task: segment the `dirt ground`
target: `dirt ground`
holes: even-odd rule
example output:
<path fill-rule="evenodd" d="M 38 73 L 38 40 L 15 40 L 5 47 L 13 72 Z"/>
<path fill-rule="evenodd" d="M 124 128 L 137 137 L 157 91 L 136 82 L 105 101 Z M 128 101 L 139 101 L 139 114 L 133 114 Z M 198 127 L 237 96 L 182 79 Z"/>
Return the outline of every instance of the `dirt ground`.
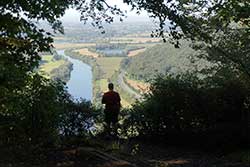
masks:
<path fill-rule="evenodd" d="M 67 157 L 67 161 L 63 161 L 56 163 L 56 166 L 89 167 L 249 167 L 249 164 L 245 164 L 241 162 L 234 160 L 230 160 L 224 156 L 220 154 L 209 153 L 201 151 L 197 149 L 190 148 L 186 148 L 174 146 L 169 146 L 159 143 L 155 144 L 151 144 L 147 142 L 143 142 L 123 140 L 119 139 L 107 138 L 99 139 L 93 142 L 95 146 L 94 147 L 90 146 L 87 147 L 81 146 L 77 148 L 65 150 L 62 152 L 64 157 Z"/>
<path fill-rule="evenodd" d="M 232 160 L 221 154 L 209 152 L 204 152 L 200 150 L 192 148 L 187 148 L 175 146 L 169 146 L 162 143 L 157 143 L 153 144 L 150 142 L 131 140 L 126 140 L 110 137 L 105 137 L 92 139 L 87 142 L 80 139 L 76 145 L 71 145 L 55 150 L 49 152 L 47 161 L 40 165 L 32 165 L 25 163 L 0 163 L 0 167 L 26 167 L 30 166 L 35 167 L 42 167 L 46 166 L 51 167 L 249 167 L 250 164 L 243 163 L 236 160 Z M 31 164 L 35 164 L 33 161 Z"/>

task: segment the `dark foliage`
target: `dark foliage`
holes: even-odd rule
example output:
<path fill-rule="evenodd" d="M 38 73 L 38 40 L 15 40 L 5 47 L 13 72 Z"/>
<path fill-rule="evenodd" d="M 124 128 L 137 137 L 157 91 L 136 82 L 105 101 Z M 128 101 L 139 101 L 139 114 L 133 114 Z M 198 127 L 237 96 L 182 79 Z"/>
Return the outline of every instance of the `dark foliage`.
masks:
<path fill-rule="evenodd" d="M 23 155 L 33 155 L 33 151 L 38 151 L 49 146 L 54 146 L 57 142 L 59 132 L 58 128 L 64 120 L 60 117 L 64 112 L 68 111 L 69 103 L 72 107 L 74 104 L 68 94 L 61 82 L 56 82 L 46 79 L 35 72 L 35 70 L 38 66 L 41 59 L 40 54 L 44 52 L 51 52 L 52 43 L 53 41 L 52 34 L 39 27 L 38 21 L 46 21 L 54 31 L 63 33 L 63 28 L 61 23 L 58 19 L 64 14 L 65 10 L 71 6 L 77 7 L 89 6 L 83 1 L 54 0 L 52 1 L 36 1 L 26 0 L 22 1 L 14 0 L 12 1 L 1 1 L 0 6 L 0 95 L 0 154 L 5 155 L 4 150 L 18 154 L 18 157 L 25 157 Z M 91 6 L 95 9 L 98 6 Z M 61 77 L 66 77 L 63 73 Z M 86 12 L 91 10 L 87 8 Z M 59 71 L 53 71 L 55 74 Z M 76 107 L 79 105 L 75 103 Z"/>
<path fill-rule="evenodd" d="M 91 102 L 87 101 L 86 101 L 82 99 L 82 100 L 75 102 L 70 102 L 65 110 L 60 116 L 60 120 L 61 120 L 59 125 L 60 133 L 63 137 L 85 137 L 91 135 L 95 130 L 95 123 L 99 122 L 101 119 L 101 109 L 98 109 L 93 106 L 92 106 Z"/>
<path fill-rule="evenodd" d="M 26 87 L 18 91 L 13 95 L 6 97 L 9 101 L 5 103 L 7 105 L 2 106 L 6 111 L 0 113 L 0 130 L 1 136 L 0 145 L 3 146 L 9 145 L 14 146 L 23 147 L 27 146 L 31 144 L 38 145 L 45 145 L 54 143 L 56 139 L 57 135 L 57 129 L 59 121 L 59 114 L 63 111 L 63 107 L 68 99 L 69 96 L 64 89 L 64 85 L 59 82 L 53 82 L 46 79 L 36 74 L 30 76 L 26 83 Z"/>
<path fill-rule="evenodd" d="M 52 75 L 51 79 L 54 80 L 59 80 L 64 82 L 65 84 L 68 80 L 69 82 L 70 76 L 70 74 L 73 69 L 73 64 L 71 62 L 67 61 L 65 63 L 61 65 L 57 68 L 53 69 L 50 73 L 51 77 Z"/>
<path fill-rule="evenodd" d="M 249 104 L 250 90 L 239 81 L 233 78 L 229 79 L 219 79 L 219 77 L 214 80 L 211 77 L 206 80 L 200 80 L 192 75 L 184 75 L 182 76 L 161 76 L 156 78 L 152 84 L 150 93 L 146 95 L 144 100 L 134 105 L 125 121 L 124 125 L 129 134 L 131 135 L 139 134 L 139 136 L 150 137 L 156 139 L 160 137 L 171 140 L 172 139 L 177 142 L 197 143 L 206 143 L 208 146 L 211 142 L 214 144 L 222 142 L 227 142 L 228 145 L 236 143 L 233 142 L 247 141 L 247 135 L 249 116 Z"/>

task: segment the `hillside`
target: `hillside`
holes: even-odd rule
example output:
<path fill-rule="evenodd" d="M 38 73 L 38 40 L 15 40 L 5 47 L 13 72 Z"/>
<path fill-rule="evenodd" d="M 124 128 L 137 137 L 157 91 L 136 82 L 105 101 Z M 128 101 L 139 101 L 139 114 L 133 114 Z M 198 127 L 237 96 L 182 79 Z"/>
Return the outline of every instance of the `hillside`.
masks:
<path fill-rule="evenodd" d="M 188 42 L 183 42 L 181 48 L 174 48 L 174 46 L 168 43 L 160 44 L 147 49 L 143 52 L 138 54 L 137 56 L 131 57 L 124 59 L 122 63 L 122 67 L 126 70 L 129 76 L 134 79 L 140 80 L 151 79 L 155 76 L 159 74 L 174 73 L 182 73 L 187 71 L 191 71 L 197 68 L 200 69 L 200 67 L 205 65 L 208 63 L 203 60 L 199 60 L 194 62 L 192 59 L 192 55 L 194 55 L 197 53 L 189 46 Z"/>

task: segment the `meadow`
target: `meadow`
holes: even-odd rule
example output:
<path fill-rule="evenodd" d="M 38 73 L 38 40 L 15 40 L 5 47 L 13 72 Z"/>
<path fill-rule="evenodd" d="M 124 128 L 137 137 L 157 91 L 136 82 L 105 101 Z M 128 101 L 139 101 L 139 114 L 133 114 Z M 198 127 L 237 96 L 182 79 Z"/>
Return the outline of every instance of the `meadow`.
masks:
<path fill-rule="evenodd" d="M 95 85 L 99 87 L 102 94 L 104 94 L 107 90 L 108 92 L 108 83 L 109 83 L 107 79 L 101 79 L 96 81 L 95 80 Z M 125 96 L 119 91 L 118 90 L 119 90 L 118 86 L 116 86 L 115 89 L 115 91 L 118 91 L 120 94 L 121 100 L 121 105 L 124 107 L 129 107 L 131 106 L 131 102 L 130 104 L 123 96 Z"/>
<path fill-rule="evenodd" d="M 102 93 L 106 92 L 108 90 L 107 87 L 108 83 L 113 79 L 111 79 L 115 72 L 120 70 L 120 64 L 123 58 L 119 57 L 100 57 L 98 58 L 97 59 L 97 63 L 100 67 L 100 68 L 104 73 L 104 74 L 100 80 L 96 81 L 98 86 L 99 86 Z M 123 94 L 121 94 L 121 102 L 122 106 L 127 107 L 131 105 L 123 96 Z"/>
<path fill-rule="evenodd" d="M 162 40 L 158 38 L 142 37 L 116 37 L 118 38 L 114 38 L 110 39 L 112 40 L 112 43 L 130 43 L 134 44 L 141 43 L 153 43 L 157 42 L 156 43 L 161 41 Z"/>
<path fill-rule="evenodd" d="M 100 67 L 101 69 L 104 73 L 104 76 L 103 74 L 102 78 L 109 79 L 111 78 L 114 73 L 120 69 L 120 64 L 123 58 L 121 57 L 99 57 L 101 58 L 97 58 L 97 63 Z"/>
<path fill-rule="evenodd" d="M 50 78 L 51 76 L 50 74 L 52 71 L 53 70 L 57 68 L 58 68 L 65 63 L 66 63 L 66 60 L 63 59 L 59 60 L 55 60 L 53 59 L 53 55 L 44 55 L 42 56 L 42 60 L 44 63 L 39 67 L 39 71 L 40 71 L 45 74 L 46 77 Z"/>

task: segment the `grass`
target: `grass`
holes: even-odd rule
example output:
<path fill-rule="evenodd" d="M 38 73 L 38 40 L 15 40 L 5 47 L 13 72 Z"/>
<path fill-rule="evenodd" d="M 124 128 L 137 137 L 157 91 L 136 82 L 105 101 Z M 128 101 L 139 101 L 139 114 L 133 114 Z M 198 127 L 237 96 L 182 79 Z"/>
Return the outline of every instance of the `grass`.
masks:
<path fill-rule="evenodd" d="M 121 103 L 122 107 L 125 107 L 126 108 L 131 106 L 132 105 L 128 102 L 121 96 Z"/>
<path fill-rule="evenodd" d="M 102 93 L 102 94 L 107 91 L 108 91 L 108 87 L 107 89 L 108 85 L 108 80 L 106 79 L 101 79 L 96 81 L 97 86 L 99 86 L 100 90 Z M 130 106 L 130 103 L 125 100 L 122 96 L 122 93 L 121 96 L 121 103 L 123 107 L 127 107 Z"/>
<path fill-rule="evenodd" d="M 115 73 L 115 72 L 119 70 L 120 66 L 120 64 L 123 58 L 121 57 L 99 57 L 101 58 L 97 58 L 97 64 L 100 65 L 101 70 L 104 72 L 104 75 L 101 77 L 104 78 L 97 81 L 101 92 L 106 92 L 107 90 L 108 80 L 110 80 Z M 128 101 L 123 98 L 123 95 L 120 91 L 121 99 L 121 103 L 123 107 L 127 107 L 131 105 Z"/>
<path fill-rule="evenodd" d="M 97 81 L 96 81 L 99 87 L 100 87 L 100 91 L 103 93 L 107 91 L 108 89 L 107 90 L 108 80 L 106 79 L 101 79 Z"/>
<path fill-rule="evenodd" d="M 53 58 L 53 56 L 51 55 L 44 55 L 43 57 L 42 55 L 42 60 L 47 62 L 51 62 Z"/>
<path fill-rule="evenodd" d="M 97 58 L 97 64 L 100 65 L 101 70 L 104 72 L 104 76 L 103 74 L 102 78 L 109 79 L 110 79 L 115 72 L 116 71 L 118 71 L 120 67 L 120 64 L 123 58 L 121 57 L 99 57 L 101 58 Z"/>
<path fill-rule="evenodd" d="M 39 69 L 39 71 L 44 72 L 45 74 L 45 76 L 50 77 L 50 74 L 53 69 L 57 68 L 66 62 L 64 61 L 66 60 L 59 60 L 57 61 L 53 60 L 53 56 L 51 55 L 44 55 L 43 57 L 42 55 L 42 60 L 47 62 L 46 63 L 42 64 Z"/>

